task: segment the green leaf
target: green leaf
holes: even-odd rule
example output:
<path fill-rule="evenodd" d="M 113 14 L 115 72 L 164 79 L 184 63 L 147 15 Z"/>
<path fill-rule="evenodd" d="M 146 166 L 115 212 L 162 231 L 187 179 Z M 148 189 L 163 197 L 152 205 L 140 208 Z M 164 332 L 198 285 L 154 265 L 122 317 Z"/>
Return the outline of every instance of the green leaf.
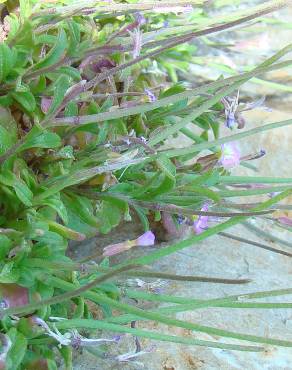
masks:
<path fill-rule="evenodd" d="M 7 107 L 8 107 L 12 104 L 13 100 L 10 94 L 6 95 L 0 96 L 0 106 Z"/>
<path fill-rule="evenodd" d="M 7 76 L 14 66 L 16 61 L 16 53 L 15 49 L 11 49 L 6 43 L 2 42 L 1 44 L 0 42 L 0 83 L 4 81 Z"/>
<path fill-rule="evenodd" d="M 141 197 L 143 199 L 152 199 L 157 196 L 164 194 L 174 189 L 175 185 L 175 179 L 165 176 L 163 176 L 163 178 L 158 187 L 151 189 L 147 191 L 147 196 Z"/>
<path fill-rule="evenodd" d="M 0 183 L 1 183 L 7 186 L 13 187 L 14 190 L 17 196 L 21 202 L 27 206 L 31 206 L 32 204 L 33 193 L 31 191 L 25 183 L 25 182 L 18 177 L 13 173 L 11 171 L 5 170 L 0 175 Z"/>
<path fill-rule="evenodd" d="M 5 264 L 0 273 L 0 282 L 3 283 L 14 283 L 18 281 L 20 275 L 20 271 L 14 267 L 14 262 L 9 262 Z"/>
<path fill-rule="evenodd" d="M 54 45 L 56 43 L 57 37 L 58 36 L 47 34 L 40 34 L 35 36 L 35 44 L 50 44 Z"/>
<path fill-rule="evenodd" d="M 18 369 L 23 359 L 27 349 L 27 340 L 24 336 L 24 335 L 19 332 L 14 328 L 11 328 L 8 332 L 7 334 L 9 337 L 12 343 L 12 345 L 8 352 L 7 357 L 7 363 L 5 369 L 8 370 L 14 370 Z"/>
<path fill-rule="evenodd" d="M 172 179 L 175 179 L 176 173 L 176 168 L 174 164 L 172 163 L 170 159 L 163 155 L 160 155 L 158 159 L 156 161 L 158 167 L 164 172 L 166 176 Z"/>
<path fill-rule="evenodd" d="M 12 241 L 5 235 L 1 235 L 0 233 L 0 260 L 2 261 L 6 256 L 12 245 Z"/>
<path fill-rule="evenodd" d="M 26 19 L 27 18 L 31 15 L 32 11 L 31 0 L 19 0 L 20 10 L 20 16 L 22 20 Z"/>
<path fill-rule="evenodd" d="M 59 77 L 54 85 L 54 97 L 49 109 L 47 113 L 49 115 L 55 112 L 63 101 L 65 94 L 69 87 L 70 83 L 68 76 L 64 75 L 59 76 Z"/>
<path fill-rule="evenodd" d="M 63 242 L 63 238 L 57 233 L 49 231 L 45 231 L 43 234 L 35 237 L 33 238 L 43 244 L 55 245 L 62 244 Z"/>
<path fill-rule="evenodd" d="M 71 347 L 69 346 L 63 346 L 59 348 L 59 350 L 61 354 L 64 361 L 65 368 L 68 369 L 73 369 L 72 358 L 72 353 L 73 351 Z M 53 369 L 48 369 L 51 370 Z"/>
<path fill-rule="evenodd" d="M 16 138 L 14 134 L 12 136 L 6 129 L 1 126 L 0 127 L 0 155 L 4 154 L 15 142 L 17 140 L 15 140 Z"/>
<path fill-rule="evenodd" d="M 80 81 L 81 79 L 81 75 L 79 70 L 78 69 L 71 66 L 62 66 L 56 70 L 56 73 L 64 74 L 71 78 L 75 81 Z"/>
<path fill-rule="evenodd" d="M 36 130 L 32 130 L 27 136 L 25 143 L 19 147 L 18 152 L 32 148 L 56 148 L 60 146 L 61 145 L 61 141 L 60 137 L 56 134 L 51 132 L 46 131 L 40 132 Z"/>
<path fill-rule="evenodd" d="M 66 49 L 68 45 L 67 38 L 65 31 L 62 29 L 60 29 L 56 43 L 46 56 L 46 57 L 36 64 L 34 66 L 34 70 L 36 70 L 48 67 L 56 63 L 64 56 L 65 52 Z"/>
<path fill-rule="evenodd" d="M 29 112 L 33 112 L 35 110 L 36 106 L 36 102 L 34 96 L 31 92 L 24 92 L 21 91 L 17 92 L 12 92 L 11 95 L 25 110 Z"/>
<path fill-rule="evenodd" d="M 8 42 L 14 38 L 19 28 L 19 20 L 16 14 L 12 13 L 11 13 L 5 17 L 5 20 L 7 20 L 9 24 L 9 32 L 7 38 L 7 40 Z M 7 0 L 3 1 L 2 2 L 2 3 L 6 1 Z"/>
<path fill-rule="evenodd" d="M 206 187 L 201 187 L 189 185 L 184 188 L 186 190 L 192 190 L 195 194 L 196 195 L 202 195 L 215 201 L 215 202 L 219 202 L 220 201 L 220 197 L 217 193 Z"/>
<path fill-rule="evenodd" d="M 64 204 L 61 200 L 58 194 L 56 196 L 49 198 L 44 199 L 41 203 L 41 205 L 45 205 L 50 207 L 54 209 L 65 224 L 69 223 L 68 222 L 68 216 L 66 208 Z"/>
<path fill-rule="evenodd" d="M 74 116 L 78 115 L 78 107 L 77 103 L 76 103 L 72 101 L 70 101 L 65 108 L 64 116 L 67 117 Z"/>
<path fill-rule="evenodd" d="M 67 239 L 73 240 L 80 241 L 84 240 L 86 238 L 85 234 L 78 232 L 72 229 L 53 221 L 50 221 L 49 223 L 50 231 L 57 233 L 63 237 Z"/>
<path fill-rule="evenodd" d="M 69 34 L 69 44 L 68 51 L 69 55 L 74 56 L 79 52 L 78 47 L 80 43 L 80 27 L 78 23 L 71 20 L 69 22 L 68 20 Z"/>
<path fill-rule="evenodd" d="M 30 85 L 30 89 L 33 94 L 37 95 L 42 94 L 46 87 L 46 77 L 43 75 L 41 75 L 37 80 L 32 82 Z"/>
<path fill-rule="evenodd" d="M 14 189 L 17 196 L 21 201 L 24 205 L 28 206 L 28 207 L 32 205 L 32 202 L 33 194 L 24 182 L 19 182 L 14 184 Z"/>
<path fill-rule="evenodd" d="M 100 232 L 106 234 L 113 228 L 119 224 L 122 216 L 120 208 L 110 202 L 106 201 L 103 201 L 97 213 L 97 217 L 98 217 L 100 223 L 99 228 L 98 228 Z"/>
<path fill-rule="evenodd" d="M 139 218 L 145 232 L 149 230 L 150 230 L 149 222 L 144 209 L 136 205 L 133 206 Z"/>
<path fill-rule="evenodd" d="M 85 234 L 86 235 L 91 235 L 96 234 L 97 227 L 99 226 L 99 220 L 94 216 L 93 211 L 93 207 L 89 199 L 72 194 L 63 194 L 62 199 L 66 208 L 68 216 L 68 220 L 65 224 L 72 229 Z"/>

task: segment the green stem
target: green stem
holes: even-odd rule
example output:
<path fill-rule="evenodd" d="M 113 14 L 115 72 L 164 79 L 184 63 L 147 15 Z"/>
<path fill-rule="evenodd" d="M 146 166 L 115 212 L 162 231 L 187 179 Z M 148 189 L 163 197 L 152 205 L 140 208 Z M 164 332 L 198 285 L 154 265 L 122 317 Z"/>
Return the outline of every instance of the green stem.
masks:
<path fill-rule="evenodd" d="M 252 245 L 272 252 L 290 257 L 292 257 L 292 253 L 289 253 L 285 251 L 274 248 L 264 244 L 243 238 L 238 236 L 223 232 L 219 232 L 218 235 L 234 240 L 244 243 Z"/>
<path fill-rule="evenodd" d="M 288 126 L 292 124 L 292 119 L 283 121 L 271 123 L 266 125 L 257 127 L 243 132 L 228 136 L 215 140 L 198 144 L 186 148 L 174 149 L 169 149 L 162 152 L 169 158 L 176 157 L 188 154 L 193 153 L 199 152 L 203 150 L 213 148 L 220 145 L 228 142 L 240 140 L 246 137 L 270 130 Z"/>
<path fill-rule="evenodd" d="M 204 211 L 193 209 L 180 207 L 173 204 L 164 204 L 157 202 L 144 201 L 130 198 L 123 194 L 119 193 L 94 192 L 92 191 L 77 189 L 77 192 L 85 195 L 93 199 L 108 199 L 112 198 L 119 199 L 126 201 L 129 205 L 137 205 L 143 208 L 162 211 L 169 213 L 175 214 L 196 215 L 203 216 L 226 217 L 249 216 L 257 216 L 274 212 L 271 210 L 258 211 L 244 212 L 226 212 L 208 211 Z"/>
<path fill-rule="evenodd" d="M 231 176 L 221 176 L 219 177 L 219 181 L 220 183 L 229 184 L 252 184 L 252 183 L 261 184 L 268 183 L 266 184 L 281 183 L 292 183 L 292 178 L 272 177 L 263 177 L 257 176 L 253 177 L 249 176 L 235 176 L 229 175 Z"/>
<path fill-rule="evenodd" d="M 247 341 L 288 347 L 292 347 L 292 342 L 284 340 L 280 340 L 276 339 L 244 334 L 206 326 L 175 319 L 156 313 L 137 308 L 114 300 L 103 295 L 97 295 L 99 304 L 106 304 L 139 317 L 163 323 L 167 325 L 174 326 L 215 335 L 243 340 Z M 49 282 L 54 286 L 63 289 L 66 287 L 71 290 L 74 285 L 63 281 L 60 279 L 52 277 Z M 62 322 L 58 323 L 58 328 L 68 328 L 67 320 Z M 93 295 L 97 294 L 92 292 L 87 292 L 86 296 Z"/>
<path fill-rule="evenodd" d="M 98 320 L 78 319 L 73 319 L 71 320 L 65 320 L 61 322 L 55 323 L 55 327 L 60 330 L 69 330 L 73 328 L 79 329 L 90 329 L 88 330 L 96 329 L 109 331 L 113 332 L 128 333 L 137 336 L 155 340 L 186 344 L 187 345 L 193 345 L 204 346 L 212 348 L 219 348 L 227 350 L 252 351 L 260 351 L 264 350 L 260 347 L 250 346 L 246 346 L 231 344 L 208 341 L 200 340 L 186 337 L 172 336 L 160 333 L 148 331 L 143 330 L 114 324 Z"/>

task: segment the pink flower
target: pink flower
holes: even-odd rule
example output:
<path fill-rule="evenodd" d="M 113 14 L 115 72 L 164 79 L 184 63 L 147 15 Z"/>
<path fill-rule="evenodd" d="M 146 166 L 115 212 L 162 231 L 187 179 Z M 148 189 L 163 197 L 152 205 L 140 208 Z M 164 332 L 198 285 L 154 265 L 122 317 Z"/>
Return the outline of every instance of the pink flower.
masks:
<path fill-rule="evenodd" d="M 199 216 L 198 220 L 194 222 L 193 226 L 196 234 L 200 234 L 208 228 L 208 222 L 209 216 Z M 207 212 L 209 208 L 209 204 L 207 202 L 206 205 L 205 203 L 201 209 L 201 211 Z"/>
<path fill-rule="evenodd" d="M 114 244 L 107 246 L 103 249 L 103 256 L 107 257 L 119 254 L 130 249 L 135 246 L 150 246 L 154 245 L 155 241 L 155 235 L 150 231 L 146 232 L 136 239 L 132 240 L 128 240 L 120 243 Z"/>
<path fill-rule="evenodd" d="M 221 156 L 218 163 L 224 167 L 225 169 L 229 169 L 238 165 L 239 165 L 240 161 L 240 152 L 235 142 L 229 142 L 231 143 L 226 143 L 221 146 Z"/>
<path fill-rule="evenodd" d="M 136 245 L 143 246 L 153 246 L 155 242 L 155 236 L 151 231 L 147 231 L 138 238 L 136 240 Z"/>

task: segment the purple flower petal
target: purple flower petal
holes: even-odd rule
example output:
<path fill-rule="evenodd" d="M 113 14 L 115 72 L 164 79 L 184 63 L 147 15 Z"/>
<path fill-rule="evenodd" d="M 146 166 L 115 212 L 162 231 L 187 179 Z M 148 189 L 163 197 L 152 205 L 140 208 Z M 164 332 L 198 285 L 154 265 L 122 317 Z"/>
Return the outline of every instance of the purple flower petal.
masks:
<path fill-rule="evenodd" d="M 155 236 L 152 231 L 148 231 L 146 232 L 136 239 L 136 245 L 143 246 L 153 246 L 155 242 Z"/>
<path fill-rule="evenodd" d="M 157 99 L 153 92 L 151 90 L 147 89 L 144 90 L 149 99 L 150 102 L 155 102 Z"/>
<path fill-rule="evenodd" d="M 227 128 L 231 129 L 235 127 L 236 123 L 236 121 L 235 116 L 233 112 L 230 112 L 230 113 L 226 115 L 226 119 L 225 124 Z"/>
<path fill-rule="evenodd" d="M 43 113 L 47 113 L 52 103 L 52 98 L 46 97 L 42 97 L 41 100 L 41 109 Z"/>
<path fill-rule="evenodd" d="M 222 150 L 221 156 L 219 160 L 219 164 L 223 166 L 225 169 L 229 169 L 238 165 L 239 165 L 240 161 L 240 152 L 235 142 L 229 142 L 231 143 L 226 143 L 221 146 L 221 152 Z"/>
<path fill-rule="evenodd" d="M 135 18 L 137 23 L 138 23 L 139 26 L 142 25 L 146 24 L 147 22 L 146 18 L 139 12 L 135 14 Z"/>
<path fill-rule="evenodd" d="M 208 228 L 208 222 L 209 216 L 199 216 L 197 220 L 195 221 L 193 225 L 195 233 L 198 234 L 200 234 Z M 205 203 L 201 209 L 201 211 L 207 212 L 209 208 L 209 204 L 207 203 Z"/>
<path fill-rule="evenodd" d="M 152 91 L 148 89 L 146 89 L 144 90 L 149 99 L 150 102 L 155 102 L 157 100 L 156 97 Z"/>

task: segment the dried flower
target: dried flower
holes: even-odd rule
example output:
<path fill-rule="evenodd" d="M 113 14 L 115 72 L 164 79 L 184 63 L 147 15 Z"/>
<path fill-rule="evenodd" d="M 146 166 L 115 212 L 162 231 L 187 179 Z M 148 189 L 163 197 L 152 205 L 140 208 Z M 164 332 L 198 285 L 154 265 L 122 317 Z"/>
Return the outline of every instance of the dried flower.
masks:
<path fill-rule="evenodd" d="M 194 222 L 193 226 L 196 234 L 200 234 L 208 228 L 208 224 L 209 216 L 199 216 L 197 220 Z M 201 209 L 201 211 L 207 212 L 209 209 L 209 203 L 205 203 Z"/>
<path fill-rule="evenodd" d="M 232 129 L 235 127 L 236 123 L 236 118 L 235 116 L 238 105 L 239 94 L 239 90 L 236 97 L 225 97 L 221 99 L 222 102 L 225 108 L 225 114 L 226 118 L 225 123 L 226 127 Z"/>
<path fill-rule="evenodd" d="M 133 43 L 133 49 L 132 54 L 134 59 L 136 59 L 140 54 L 142 46 L 142 31 L 138 28 L 137 28 L 132 31 L 128 31 L 132 39 Z"/>
<path fill-rule="evenodd" d="M 137 357 L 150 353 L 154 352 L 156 349 L 155 345 L 151 347 L 142 351 L 136 352 L 130 352 L 119 355 L 114 358 L 119 362 L 127 362 L 125 363 L 131 362 L 134 364 L 141 366 L 143 366 L 143 364 L 137 361 L 131 361 L 133 360 Z"/>
<path fill-rule="evenodd" d="M 155 236 L 151 231 L 147 231 L 139 237 L 138 238 L 133 240 L 129 240 L 107 246 L 103 249 L 103 256 L 107 257 L 119 254 L 130 249 L 135 246 L 150 246 L 154 245 L 155 241 Z"/>
<path fill-rule="evenodd" d="M 200 164 L 200 169 L 202 172 L 207 171 L 213 168 L 217 165 L 218 161 L 218 154 L 216 153 L 212 153 L 198 158 L 196 162 L 199 166 Z"/>
<path fill-rule="evenodd" d="M 265 105 L 264 106 L 265 98 L 266 97 L 263 97 L 259 99 L 255 101 L 254 101 L 244 104 L 242 108 L 239 109 L 240 112 L 245 111 L 252 110 L 258 108 L 260 108 L 271 113 L 272 109 Z"/>
<path fill-rule="evenodd" d="M 225 169 L 229 169 L 238 165 L 239 165 L 240 161 L 240 152 L 239 150 L 236 142 L 229 142 L 231 143 L 226 143 L 222 145 L 221 146 L 221 155 L 219 159 L 218 164 L 222 165 Z"/>
<path fill-rule="evenodd" d="M 249 154 L 240 158 L 241 161 L 248 161 L 258 159 L 266 155 L 266 151 L 263 149 L 259 150 L 261 151 L 255 153 Z"/>
<path fill-rule="evenodd" d="M 102 58 L 104 59 L 100 59 L 97 63 L 90 63 L 90 66 L 93 71 L 97 73 L 101 73 L 104 69 L 111 69 L 115 67 L 116 65 L 117 64 L 113 61 L 107 58 Z"/>
<path fill-rule="evenodd" d="M 39 326 L 44 329 L 47 335 L 53 338 L 59 343 L 59 347 L 63 346 L 67 346 L 71 345 L 71 334 L 69 333 L 65 333 L 64 335 L 61 333 L 59 331 L 56 327 L 55 324 L 52 324 L 54 331 L 50 329 L 50 328 L 46 322 L 42 319 L 38 317 L 34 317 L 33 319 L 35 323 Z"/>
<path fill-rule="evenodd" d="M 80 335 L 77 330 L 73 329 L 72 331 L 71 329 L 71 346 L 76 349 L 77 349 L 81 347 L 87 347 L 98 346 L 107 343 L 118 343 L 120 340 L 121 336 L 116 336 L 112 338 L 86 338 Z"/>
<path fill-rule="evenodd" d="M 128 286 L 137 287 L 150 291 L 156 292 L 156 293 L 168 284 L 167 281 L 159 279 L 156 280 L 152 282 L 147 282 L 141 279 L 137 278 L 133 279 L 126 279 L 128 280 L 126 282 Z"/>
<path fill-rule="evenodd" d="M 33 317 L 34 323 L 44 329 L 47 335 L 53 337 L 59 344 L 59 346 L 71 346 L 76 349 L 82 346 L 93 346 L 100 345 L 106 343 L 110 343 L 114 342 L 115 343 L 119 342 L 121 336 L 116 336 L 111 339 L 105 338 L 86 338 L 80 335 L 76 329 L 72 329 L 71 331 L 64 334 L 60 333 L 56 327 L 54 323 L 52 324 L 54 331 L 50 329 L 47 323 L 42 319 L 38 317 Z"/>
<path fill-rule="evenodd" d="M 241 113 L 245 111 L 254 110 L 252 109 L 260 108 L 266 111 L 271 111 L 271 109 L 263 104 L 265 100 L 265 97 L 253 102 L 242 104 L 239 105 L 239 90 L 236 97 L 225 97 L 221 99 L 221 101 L 225 108 L 225 118 L 226 116 L 225 124 L 227 128 L 233 129 L 237 124 L 237 128 L 242 129 L 245 125 L 245 120 Z"/>

